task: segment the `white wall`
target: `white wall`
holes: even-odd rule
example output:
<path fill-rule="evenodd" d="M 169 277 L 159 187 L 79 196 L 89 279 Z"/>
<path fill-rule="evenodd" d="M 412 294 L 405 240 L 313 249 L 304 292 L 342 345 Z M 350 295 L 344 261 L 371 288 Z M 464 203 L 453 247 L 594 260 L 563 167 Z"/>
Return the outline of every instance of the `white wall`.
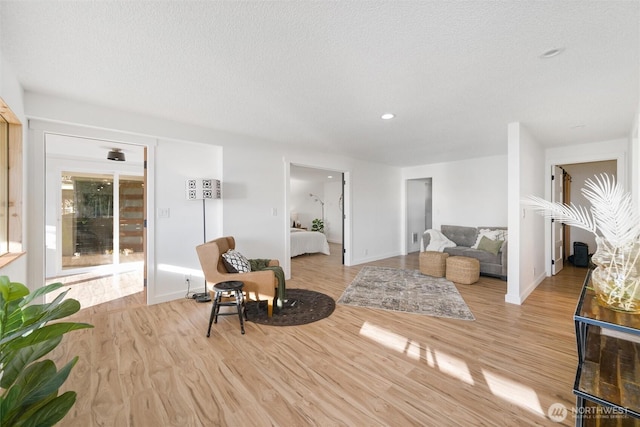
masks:
<path fill-rule="evenodd" d="M 508 127 L 509 185 L 508 193 L 509 197 L 508 219 L 509 227 L 508 279 L 505 301 L 520 305 L 535 288 L 545 278 L 544 221 L 543 217 L 521 207 L 520 202 L 523 198 L 529 195 L 544 196 L 544 151 L 542 147 L 520 123 L 510 123 Z"/>
<path fill-rule="evenodd" d="M 402 173 L 403 181 L 422 178 L 432 178 L 433 228 L 438 230 L 442 224 L 470 226 L 505 226 L 507 222 L 507 156 L 491 156 L 481 158 L 403 168 Z"/>
<path fill-rule="evenodd" d="M 154 247 L 156 259 L 156 279 L 153 302 L 160 302 L 179 298 L 185 296 L 185 274 L 192 277 L 192 291 L 203 292 L 205 284 L 195 248 L 204 242 L 222 236 L 223 212 L 222 203 L 227 194 L 222 168 L 223 155 L 222 148 L 217 146 L 164 139 L 159 139 L 156 151 L 155 196 L 155 236 L 150 242 Z M 222 199 L 205 200 L 190 200 L 186 199 L 186 180 L 192 178 L 205 178 L 220 179 L 222 183 Z M 158 212 L 168 210 L 170 215 L 159 217 Z M 206 212 L 206 238 L 203 218 Z"/>
<path fill-rule="evenodd" d="M 34 93 L 27 93 L 24 98 L 28 116 L 53 122 L 78 124 L 94 131 L 117 132 L 134 138 L 158 141 L 157 152 L 151 161 L 156 167 L 157 192 L 152 209 L 170 207 L 173 219 L 174 206 L 182 210 L 182 193 L 174 200 L 163 199 L 184 185 L 183 177 L 197 173 L 211 176 L 218 164 L 201 144 L 222 147 L 223 158 L 222 164 L 223 200 L 210 202 L 215 206 L 221 206 L 222 227 L 215 234 L 235 236 L 238 248 L 250 257 L 271 257 L 280 259 L 289 277 L 291 261 L 286 258 L 290 209 L 285 199 L 289 186 L 289 164 L 298 164 L 316 168 L 346 171 L 345 210 L 349 224 L 345 230 L 350 243 L 345 263 L 352 265 L 400 254 L 400 197 L 401 189 L 399 168 L 351 159 L 336 155 L 289 148 L 276 143 L 126 112 L 79 103 Z M 149 288 L 152 303 L 185 295 L 186 288 L 182 278 L 186 271 L 200 271 L 194 248 L 202 233 L 194 229 L 181 231 L 186 217 L 179 220 L 165 221 L 158 219 L 150 239 L 155 242 L 158 258 L 149 261 L 157 270 L 158 289 Z M 29 225 L 42 245 L 44 218 L 36 209 Z M 36 154 L 30 162 L 30 173 L 43 180 L 44 161 Z M 45 277 L 36 265 L 42 264 L 42 257 L 34 252 L 30 260 L 35 264 L 33 275 Z M 35 199 L 44 199 L 43 193 L 35 183 L 31 187 Z M 30 140 L 39 141 L 39 135 L 30 135 Z M 166 145 L 173 140 L 176 145 Z"/>
<path fill-rule="evenodd" d="M 404 185 L 401 180 L 401 173 L 399 168 L 359 161 L 354 161 L 351 169 L 351 193 L 353 200 L 350 207 L 349 199 L 345 199 L 347 214 L 353 212 L 352 218 L 347 217 L 351 224 L 353 236 L 352 247 L 353 264 L 357 264 L 400 255 L 404 250 L 401 226 L 403 215 L 399 208 Z"/>
<path fill-rule="evenodd" d="M 324 184 L 325 220 L 325 233 L 329 242 L 334 243 L 342 243 L 342 213 L 340 205 L 340 198 L 342 194 L 342 184 L 339 182 L 329 182 Z"/>
<path fill-rule="evenodd" d="M 303 228 L 311 229 L 312 225 L 312 220 L 316 218 L 320 218 L 322 214 L 322 207 L 320 202 L 316 202 L 314 198 L 310 197 L 309 194 L 313 194 L 319 197 L 325 204 L 325 219 L 326 217 L 326 206 L 325 185 L 321 182 L 314 182 L 296 179 L 292 178 L 290 184 L 290 193 L 289 197 L 290 205 L 290 212 L 295 212 L 298 216 L 298 220 Z"/>
<path fill-rule="evenodd" d="M 35 282 L 45 277 L 44 262 L 47 256 L 44 252 L 45 197 L 43 188 L 46 180 L 44 174 L 45 136 L 47 132 L 69 135 L 78 135 L 98 140 L 117 141 L 147 147 L 149 161 L 147 183 L 147 232 L 150 240 L 147 249 L 148 271 L 148 286 L 147 299 L 150 304 L 183 297 L 186 293 L 186 276 L 192 276 L 192 291 L 203 291 L 204 285 L 201 271 L 194 246 L 204 242 L 202 201 L 190 201 L 186 199 L 186 180 L 190 178 L 209 178 L 222 179 L 222 157 L 221 148 L 217 146 L 165 139 L 157 139 L 132 134 L 34 119 L 31 119 L 29 129 L 29 137 L 33 146 L 33 152 L 29 159 L 33 181 L 30 191 L 41 196 L 33 201 L 33 205 L 39 207 L 33 211 L 39 214 L 29 224 L 35 243 L 28 253 L 29 265 L 29 274 Z M 222 223 L 222 208 L 219 200 L 207 200 L 207 239 L 221 235 Z M 168 217 L 156 216 L 159 208 L 170 211 Z"/>
<path fill-rule="evenodd" d="M 290 183 L 289 204 L 291 212 L 295 212 L 302 227 L 310 230 L 312 226 L 312 220 L 316 218 L 320 218 L 322 214 L 322 207 L 320 203 L 315 201 L 315 199 L 309 196 L 310 193 L 319 197 L 324 203 L 324 231 L 328 241 L 334 243 L 342 243 L 342 231 L 341 212 L 339 202 L 342 192 L 342 186 L 340 181 L 330 182 L 308 181 L 301 179 L 292 179 Z"/>

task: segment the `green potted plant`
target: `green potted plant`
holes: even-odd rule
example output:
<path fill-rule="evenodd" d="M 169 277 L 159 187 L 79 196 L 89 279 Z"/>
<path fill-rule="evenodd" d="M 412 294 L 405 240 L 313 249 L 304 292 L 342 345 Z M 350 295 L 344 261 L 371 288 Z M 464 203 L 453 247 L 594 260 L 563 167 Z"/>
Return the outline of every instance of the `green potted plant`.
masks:
<path fill-rule="evenodd" d="M 312 220 L 312 227 L 311 231 L 316 231 L 324 233 L 324 223 L 322 219 L 319 219 L 317 218 Z"/>
<path fill-rule="evenodd" d="M 15 282 L 11 282 L 7 276 L 0 276 L 0 425 L 8 427 L 13 426 L 52 426 L 63 418 L 76 401 L 76 393 L 70 390 L 58 396 L 58 389 L 66 380 L 71 370 L 78 360 L 77 355 L 58 371 L 52 359 L 41 359 L 59 345 L 65 333 L 75 330 L 94 327 L 90 324 L 71 322 L 58 322 L 49 324 L 50 321 L 61 319 L 79 311 L 80 303 L 74 299 L 64 299 L 68 291 L 60 293 L 51 303 L 39 304 L 33 303 L 34 299 L 62 287 L 61 283 L 51 284 L 38 289 L 31 293 L 25 285 Z"/>

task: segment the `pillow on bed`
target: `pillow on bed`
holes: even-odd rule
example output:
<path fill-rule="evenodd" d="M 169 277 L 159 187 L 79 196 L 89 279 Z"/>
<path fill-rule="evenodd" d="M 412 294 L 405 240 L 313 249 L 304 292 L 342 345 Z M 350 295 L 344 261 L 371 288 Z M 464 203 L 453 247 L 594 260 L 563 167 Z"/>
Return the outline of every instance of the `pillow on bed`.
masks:
<path fill-rule="evenodd" d="M 224 264 L 228 272 L 233 273 L 245 273 L 251 271 L 250 264 L 247 258 L 237 251 L 230 248 L 226 253 L 222 254 Z"/>

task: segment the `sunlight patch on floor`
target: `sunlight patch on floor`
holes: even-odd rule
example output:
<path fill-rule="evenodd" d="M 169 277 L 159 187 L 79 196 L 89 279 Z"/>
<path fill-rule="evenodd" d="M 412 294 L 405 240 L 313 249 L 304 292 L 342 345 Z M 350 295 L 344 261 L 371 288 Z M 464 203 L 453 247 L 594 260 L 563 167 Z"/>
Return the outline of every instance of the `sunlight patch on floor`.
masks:
<path fill-rule="evenodd" d="M 440 371 L 467 384 L 474 385 L 474 381 L 468 367 L 467 363 L 463 360 L 440 351 L 436 350 L 434 352 L 435 356 L 436 366 Z"/>
<path fill-rule="evenodd" d="M 83 309 L 128 296 L 140 292 L 144 291 L 144 279 L 142 269 L 132 271 L 116 274 L 102 275 L 98 276 L 89 274 L 68 276 L 47 280 L 47 284 L 51 283 L 60 282 L 64 285 L 59 289 L 46 295 L 45 302 L 49 303 L 55 299 L 57 295 L 69 289 L 66 297 L 78 300 Z"/>
<path fill-rule="evenodd" d="M 361 335 L 374 341 L 390 349 L 405 355 L 414 360 L 420 360 L 422 357 L 422 347 L 420 343 L 409 339 L 399 334 L 394 333 L 382 327 L 365 322 L 359 331 Z M 467 365 L 465 361 L 461 359 L 437 350 L 432 350 L 426 347 L 424 353 L 424 358 L 430 367 L 437 368 L 443 373 L 473 386 L 474 381 Z"/>
<path fill-rule="evenodd" d="M 377 342 L 388 348 L 404 354 L 416 360 L 420 360 L 420 348 L 419 344 L 413 344 L 405 337 L 382 328 L 365 321 L 360 330 L 360 334 L 365 337 Z"/>
<path fill-rule="evenodd" d="M 406 337 L 365 321 L 360 330 L 360 335 L 378 343 L 387 348 L 393 350 L 410 358 L 416 360 L 424 359 L 429 367 L 436 369 L 445 374 L 469 385 L 476 385 L 472 374 L 466 361 L 445 352 L 421 344 Z M 490 391 L 493 395 L 503 400 L 518 406 L 536 415 L 546 418 L 546 414 L 542 409 L 538 396 L 535 390 L 518 382 L 486 370 L 482 369 L 483 376 Z"/>
<path fill-rule="evenodd" d="M 531 388 L 522 384 L 502 376 L 483 369 L 482 371 L 487 384 L 492 394 L 504 400 L 514 404 L 539 416 L 546 417 L 545 413 L 542 409 L 537 393 Z"/>

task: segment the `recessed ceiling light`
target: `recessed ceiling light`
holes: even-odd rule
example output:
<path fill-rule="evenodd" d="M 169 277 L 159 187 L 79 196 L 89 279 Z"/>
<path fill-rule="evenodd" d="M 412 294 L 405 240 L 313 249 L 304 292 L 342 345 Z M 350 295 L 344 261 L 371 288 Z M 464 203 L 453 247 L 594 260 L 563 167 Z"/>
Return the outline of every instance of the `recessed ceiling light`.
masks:
<path fill-rule="evenodd" d="M 556 48 L 546 51 L 540 55 L 540 58 L 545 59 L 553 58 L 553 57 L 557 56 L 563 52 L 565 48 Z"/>
<path fill-rule="evenodd" d="M 328 179 L 332 179 L 334 177 L 332 175 L 328 175 L 327 177 Z"/>
<path fill-rule="evenodd" d="M 385 113 L 380 117 L 384 120 L 387 120 L 392 119 L 396 116 L 392 113 Z"/>

